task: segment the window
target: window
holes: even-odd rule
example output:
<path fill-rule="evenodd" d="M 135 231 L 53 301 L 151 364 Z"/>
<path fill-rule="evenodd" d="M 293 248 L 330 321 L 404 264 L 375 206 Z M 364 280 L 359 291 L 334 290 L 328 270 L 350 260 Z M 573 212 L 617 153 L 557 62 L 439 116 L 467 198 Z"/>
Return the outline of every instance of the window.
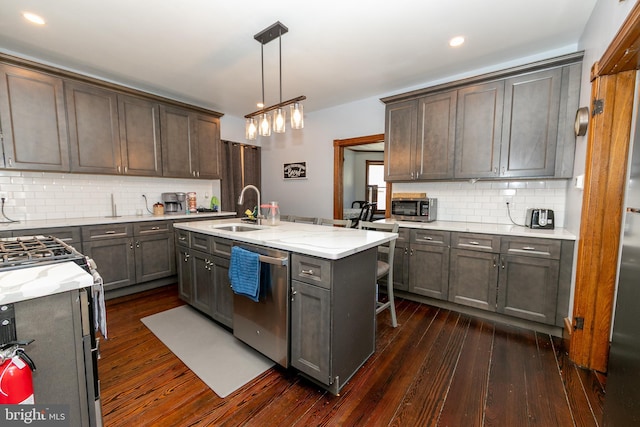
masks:
<path fill-rule="evenodd" d="M 367 160 L 366 163 L 366 200 L 372 202 L 377 202 L 376 212 L 384 212 L 386 209 L 386 183 L 384 180 L 384 165 L 383 161 L 379 161 Z"/>

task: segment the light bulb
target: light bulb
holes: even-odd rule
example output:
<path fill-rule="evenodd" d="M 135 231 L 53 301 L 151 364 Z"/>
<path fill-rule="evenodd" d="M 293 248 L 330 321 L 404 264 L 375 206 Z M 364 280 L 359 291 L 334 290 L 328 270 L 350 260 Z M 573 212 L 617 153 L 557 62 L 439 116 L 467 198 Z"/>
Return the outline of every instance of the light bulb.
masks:
<path fill-rule="evenodd" d="M 304 121 L 303 108 L 302 104 L 296 102 L 290 106 L 291 126 L 292 129 L 302 129 L 304 126 Z"/>
<path fill-rule="evenodd" d="M 255 140 L 257 136 L 257 125 L 254 117 L 253 117 L 246 119 L 246 135 L 245 135 L 247 140 Z"/>
<path fill-rule="evenodd" d="M 265 113 L 264 112 L 261 116 L 259 126 L 259 135 L 264 136 L 270 136 L 271 134 L 271 118 L 269 114 Z"/>
<path fill-rule="evenodd" d="M 274 111 L 273 120 L 273 127 L 274 132 L 279 133 L 284 133 L 285 131 L 286 116 L 284 111 L 282 108 L 278 108 Z"/>

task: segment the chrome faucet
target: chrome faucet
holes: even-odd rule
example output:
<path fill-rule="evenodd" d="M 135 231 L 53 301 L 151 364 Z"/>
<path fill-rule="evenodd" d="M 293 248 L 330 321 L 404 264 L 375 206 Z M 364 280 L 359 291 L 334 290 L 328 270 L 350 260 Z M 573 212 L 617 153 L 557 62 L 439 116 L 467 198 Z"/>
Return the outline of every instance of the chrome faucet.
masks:
<path fill-rule="evenodd" d="M 261 225 L 261 220 L 262 218 L 260 204 L 261 198 L 259 189 L 256 186 L 252 185 L 246 185 L 242 190 L 238 199 L 238 204 L 243 204 L 244 194 L 247 189 L 254 189 L 257 195 L 257 213 L 256 218 L 257 224 Z"/>

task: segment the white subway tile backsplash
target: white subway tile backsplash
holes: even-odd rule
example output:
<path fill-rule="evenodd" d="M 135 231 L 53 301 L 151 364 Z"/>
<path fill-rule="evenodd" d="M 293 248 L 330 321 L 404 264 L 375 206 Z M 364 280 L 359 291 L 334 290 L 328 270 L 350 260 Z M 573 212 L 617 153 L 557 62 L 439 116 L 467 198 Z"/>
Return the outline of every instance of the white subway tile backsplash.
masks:
<path fill-rule="evenodd" d="M 554 210 L 556 227 L 564 227 L 566 195 L 568 180 L 519 180 L 517 181 L 478 181 L 474 183 L 467 182 L 393 183 L 393 192 L 425 192 L 430 197 L 438 198 L 438 210 L 437 215 L 439 220 L 507 224 L 512 224 L 507 211 L 506 202 L 510 198 L 510 206 L 511 216 L 517 224 L 524 225 L 527 208 L 546 208 Z"/>
<path fill-rule="evenodd" d="M 6 192 L 5 213 L 11 219 L 22 220 L 64 219 L 69 218 L 106 216 L 112 214 L 111 197 L 113 193 L 118 215 L 135 215 L 137 209 L 146 209 L 143 194 L 147 195 L 148 207 L 152 211 L 152 205 L 161 200 L 161 192 L 196 192 L 198 206 L 209 207 L 212 195 L 220 198 L 220 182 L 216 180 L 203 180 L 160 178 L 70 174 L 34 172 L 0 171 L 0 192 Z"/>

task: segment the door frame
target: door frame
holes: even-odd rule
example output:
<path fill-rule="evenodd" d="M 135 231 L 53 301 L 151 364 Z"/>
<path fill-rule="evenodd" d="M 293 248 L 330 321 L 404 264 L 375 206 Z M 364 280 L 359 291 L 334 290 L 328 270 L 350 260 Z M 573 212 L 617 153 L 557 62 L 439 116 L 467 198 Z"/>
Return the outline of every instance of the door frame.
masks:
<path fill-rule="evenodd" d="M 344 187 L 343 175 L 344 173 L 344 151 L 345 147 L 349 147 L 381 142 L 384 142 L 384 134 L 376 134 L 360 137 L 344 139 L 337 139 L 333 141 L 334 151 L 334 186 L 333 219 L 343 219 L 343 207 Z M 387 186 L 387 208 L 385 212 L 385 217 L 389 218 L 389 212 L 391 189 L 392 184 L 388 181 Z"/>
<path fill-rule="evenodd" d="M 573 324 L 568 326 L 570 337 L 569 358 L 578 365 L 601 372 L 607 372 L 610 333 L 612 322 L 618 270 L 623 205 L 634 105 L 636 73 L 640 63 L 640 1 L 632 9 L 627 18 L 599 61 L 593 64 L 591 71 L 591 91 L 590 106 L 593 111 L 594 100 L 602 101 L 603 109 L 590 117 L 584 188 L 577 256 L 575 294 L 573 312 Z M 579 330 L 576 318 L 584 318 L 584 326 Z"/>

